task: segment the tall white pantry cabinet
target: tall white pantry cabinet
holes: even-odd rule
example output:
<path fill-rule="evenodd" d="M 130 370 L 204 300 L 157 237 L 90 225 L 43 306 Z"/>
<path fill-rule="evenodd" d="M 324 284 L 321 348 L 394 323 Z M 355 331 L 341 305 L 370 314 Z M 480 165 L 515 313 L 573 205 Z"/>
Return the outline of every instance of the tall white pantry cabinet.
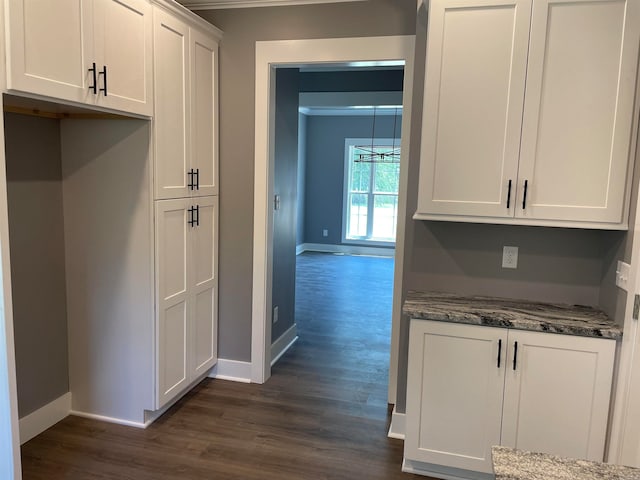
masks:
<path fill-rule="evenodd" d="M 71 112 L 60 120 L 69 356 L 69 380 L 73 413 L 141 427 L 154 419 L 163 408 L 208 374 L 217 361 L 218 153 L 218 43 L 223 33 L 172 0 L 7 0 L 7 32 L 8 92 L 19 106 L 21 97 L 35 98 L 37 109 Z"/>
<path fill-rule="evenodd" d="M 218 223 L 217 138 L 217 43 L 183 21 L 156 7 L 154 11 L 155 145 L 155 207 L 156 271 L 158 307 L 157 354 L 158 376 L 156 408 L 160 408 L 213 367 L 217 358 L 217 227 Z"/>

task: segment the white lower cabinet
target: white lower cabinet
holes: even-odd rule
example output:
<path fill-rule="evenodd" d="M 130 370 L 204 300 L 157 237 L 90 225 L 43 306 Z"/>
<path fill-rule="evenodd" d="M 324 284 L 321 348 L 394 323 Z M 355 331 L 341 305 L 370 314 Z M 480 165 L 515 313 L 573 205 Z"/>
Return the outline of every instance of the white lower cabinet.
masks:
<path fill-rule="evenodd" d="M 188 386 L 215 365 L 217 358 L 217 222 L 218 202 L 216 196 L 157 201 L 155 208 L 156 218 L 157 322 L 157 375 L 156 408 L 160 408 L 181 393 Z"/>
<path fill-rule="evenodd" d="M 543 333 L 412 319 L 410 333 L 406 416 L 405 465 L 412 465 L 411 470 L 439 475 L 449 468 L 492 474 L 491 446 L 499 445 L 591 460 L 603 460 L 615 348 L 614 340 Z"/>

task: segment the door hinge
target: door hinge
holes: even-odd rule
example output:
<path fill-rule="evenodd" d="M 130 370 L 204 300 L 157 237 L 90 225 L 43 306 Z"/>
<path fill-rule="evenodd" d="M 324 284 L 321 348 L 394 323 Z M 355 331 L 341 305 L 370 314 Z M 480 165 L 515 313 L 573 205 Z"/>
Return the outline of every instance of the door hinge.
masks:
<path fill-rule="evenodd" d="M 279 210 L 280 208 L 280 195 L 276 195 L 278 194 L 274 195 L 274 210 Z"/>
<path fill-rule="evenodd" d="M 640 311 L 640 296 L 639 294 L 635 294 L 634 300 L 634 304 L 632 318 L 636 320 L 638 320 Z"/>

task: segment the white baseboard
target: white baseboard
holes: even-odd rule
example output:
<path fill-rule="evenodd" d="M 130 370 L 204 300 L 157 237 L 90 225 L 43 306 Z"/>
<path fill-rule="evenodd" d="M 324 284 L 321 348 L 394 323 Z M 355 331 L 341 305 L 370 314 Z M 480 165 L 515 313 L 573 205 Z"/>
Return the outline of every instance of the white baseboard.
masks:
<path fill-rule="evenodd" d="M 338 253 L 354 255 L 368 255 L 375 256 L 394 257 L 395 253 L 395 248 L 388 248 L 367 246 L 335 244 L 326 244 L 304 243 L 296 247 L 296 256 L 305 251 L 332 253 Z"/>
<path fill-rule="evenodd" d="M 390 427 L 388 433 L 388 437 L 391 438 L 405 440 L 405 435 L 406 421 L 405 414 L 396 412 L 396 408 L 394 405 Z"/>
<path fill-rule="evenodd" d="M 144 422 L 139 422 L 101 415 L 78 411 L 73 410 L 69 413 L 72 415 L 95 420 L 116 424 L 121 425 L 128 426 L 145 429 L 151 422 L 148 423 Z"/>
<path fill-rule="evenodd" d="M 220 379 L 246 383 L 251 383 L 251 362 L 246 362 L 223 359 L 218 359 L 218 363 L 214 367 L 209 375 L 210 378 Z"/>
<path fill-rule="evenodd" d="M 482 472 L 478 472 L 443 466 L 414 461 L 404 458 L 402 465 L 402 472 L 416 474 L 444 480 L 494 480 L 496 475 Z"/>
<path fill-rule="evenodd" d="M 297 332 L 297 326 L 298 325 L 294 324 L 286 331 L 272 344 L 271 349 L 271 366 L 273 366 L 286 352 L 298 339 Z"/>
<path fill-rule="evenodd" d="M 19 420 L 20 442 L 21 445 L 25 443 L 46 430 L 69 415 L 71 410 L 71 392 L 67 393 L 37 410 Z"/>

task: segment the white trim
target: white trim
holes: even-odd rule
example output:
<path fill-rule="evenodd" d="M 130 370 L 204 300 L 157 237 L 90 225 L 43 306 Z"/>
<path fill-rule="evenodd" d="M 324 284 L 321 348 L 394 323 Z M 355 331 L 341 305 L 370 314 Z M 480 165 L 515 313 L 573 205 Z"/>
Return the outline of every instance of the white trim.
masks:
<path fill-rule="evenodd" d="M 271 311 L 272 237 L 273 214 L 271 206 L 273 191 L 273 174 L 274 126 L 275 94 L 273 86 L 275 66 L 299 66 L 317 63 L 337 63 L 405 61 L 405 81 L 403 97 L 403 114 L 401 170 L 406 172 L 408 164 L 410 125 L 410 107 L 412 100 L 412 84 L 415 35 L 403 36 L 395 36 L 273 41 L 256 42 L 255 95 L 255 147 L 253 253 L 251 379 L 259 384 L 265 382 L 270 375 L 271 324 L 269 320 Z M 403 219 L 406 207 L 407 175 L 401 176 L 397 243 L 404 243 L 404 224 Z M 394 283 L 394 304 L 399 301 L 396 297 L 402 286 L 402 270 L 396 267 Z M 390 386 L 397 382 L 397 365 L 391 365 L 389 376 Z M 391 344 L 391 362 L 397 354 L 398 345 Z M 396 255 L 396 263 L 403 265 L 403 249 L 400 256 Z M 393 316 L 392 333 L 396 327 L 395 323 L 400 321 L 400 317 Z M 392 342 L 399 339 L 392 335 Z"/>
<path fill-rule="evenodd" d="M 400 413 L 396 412 L 396 406 L 394 406 L 390 425 L 388 433 L 388 437 L 391 438 L 403 440 L 405 439 L 406 420 L 406 416 L 404 413 Z"/>
<path fill-rule="evenodd" d="M 68 414 L 80 417 L 115 424 L 139 428 L 144 429 L 152 422 L 138 422 L 100 415 L 86 412 L 71 410 Z"/>
<path fill-rule="evenodd" d="M 15 355 L 13 321 L 13 315 L 9 237 L 5 149 L 1 148 L 0 156 L 0 286 L 2 290 L 0 298 L 0 446 L 0 478 L 18 480 L 22 479 L 20 444 Z M 5 92 L 6 88 L 7 70 L 8 64 L 4 60 L 0 64 L 0 91 Z M 1 2 L 0 7 L 0 23 L 4 24 L 6 18 L 5 14 L 6 2 Z M 4 146 L 4 119 L 0 116 L 0 142 Z M 0 51 L 5 51 L 5 38 L 0 36 Z M 0 95 L 0 107 L 4 104 Z"/>
<path fill-rule="evenodd" d="M 278 6 L 304 5 L 311 4 L 336 3 L 363 1 L 365 0 L 212 0 L 183 0 L 179 3 L 192 10 L 224 9 L 235 8 L 269 7 Z"/>
<path fill-rule="evenodd" d="M 296 254 L 299 255 L 299 254 L 307 251 L 329 253 L 338 253 L 348 255 L 365 255 L 387 257 L 395 257 L 395 249 L 391 248 L 374 247 L 340 244 L 326 244 L 304 243 L 296 247 Z"/>
<path fill-rule="evenodd" d="M 234 381 L 244 383 L 251 383 L 251 363 L 247 362 L 223 359 L 218 359 L 217 363 L 210 372 L 209 377 L 217 379 Z"/>
<path fill-rule="evenodd" d="M 272 360 L 270 365 L 273 366 L 288 350 L 291 347 L 295 344 L 299 337 L 297 335 L 297 326 L 298 325 L 294 324 L 286 331 L 272 344 L 271 349 L 271 356 Z"/>
<path fill-rule="evenodd" d="M 412 114 L 412 99 L 414 72 L 414 46 L 412 43 L 411 50 L 405 63 L 403 93 L 403 107 L 401 145 L 401 162 L 398 197 L 398 213 L 395 250 L 394 281 L 392 303 L 392 322 L 388 384 L 388 404 L 397 404 L 398 363 L 400 338 L 400 327 L 402 316 L 403 273 L 405 254 L 405 238 L 406 218 L 408 209 L 407 194 L 409 179 L 409 161 L 411 150 L 411 143 L 410 138 Z"/>
<path fill-rule="evenodd" d="M 402 472 L 409 473 L 446 480 L 495 480 L 495 475 L 487 473 L 440 466 L 411 460 L 404 458 L 402 465 Z"/>
<path fill-rule="evenodd" d="M 71 393 L 68 392 L 19 420 L 20 438 L 20 444 L 22 445 L 68 416 L 71 410 Z"/>
<path fill-rule="evenodd" d="M 178 16 L 189 23 L 192 27 L 194 26 L 213 36 L 218 42 L 223 38 L 223 31 L 208 22 L 201 17 L 191 12 L 188 8 L 173 1 L 170 2 L 166 0 L 151 0 L 151 3 L 166 10 L 176 16 Z"/>

